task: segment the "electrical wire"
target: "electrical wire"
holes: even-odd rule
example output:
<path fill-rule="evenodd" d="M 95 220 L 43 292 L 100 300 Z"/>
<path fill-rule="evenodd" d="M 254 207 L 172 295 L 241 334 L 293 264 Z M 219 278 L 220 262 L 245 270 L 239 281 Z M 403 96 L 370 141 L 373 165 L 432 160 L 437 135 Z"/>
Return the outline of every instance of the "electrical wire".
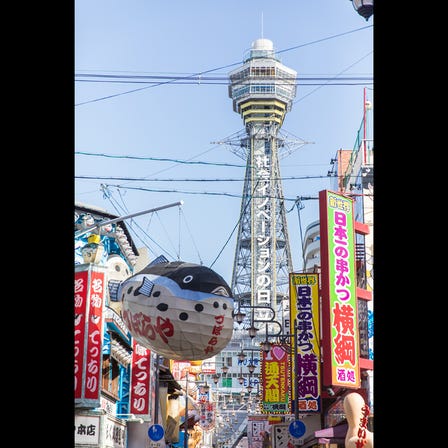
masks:
<path fill-rule="evenodd" d="M 167 158 L 149 157 L 136 156 L 122 155 L 115 155 L 103 153 L 94 153 L 79 151 L 75 151 L 74 155 L 80 155 L 109 158 L 141 160 L 156 161 L 173 162 L 181 164 L 187 164 L 208 165 L 230 167 L 238 167 L 245 168 L 247 165 L 240 165 L 227 163 L 213 162 L 196 161 L 176 159 Z"/>
<path fill-rule="evenodd" d="M 136 229 L 136 228 L 145 236 L 143 237 L 147 239 L 160 249 L 165 254 L 167 254 L 170 258 L 175 259 L 169 251 L 164 248 L 158 243 L 140 226 L 138 222 L 132 219 L 127 223 L 127 226 L 134 235 L 137 240 L 138 240 L 149 249 L 154 257 L 160 256 L 160 251 L 156 251 L 151 245 L 148 241 L 145 241 Z M 107 198 L 118 215 L 120 215 L 127 211 L 124 199 L 121 194 L 121 191 L 117 191 L 123 204 L 123 206 L 119 205 L 119 204 L 115 199 L 112 192 L 110 191 L 109 187 L 105 185 L 101 185 L 102 190 L 105 194 L 105 198 Z"/>
<path fill-rule="evenodd" d="M 161 81 L 151 85 L 135 89 L 90 100 L 75 104 L 75 107 L 91 103 L 105 100 L 132 93 L 167 84 L 172 84 L 178 81 L 185 80 L 195 76 L 200 76 L 205 74 L 232 67 L 241 64 L 241 61 L 238 62 L 218 67 L 204 71 L 191 74 L 183 77 L 171 78 L 165 81 Z M 367 26 L 335 35 L 330 36 L 307 43 L 287 48 L 276 52 L 278 54 L 293 50 L 335 38 L 359 31 L 372 27 L 374 25 L 367 25 Z"/>
<path fill-rule="evenodd" d="M 196 191 L 191 191 L 172 189 L 171 190 L 165 189 L 154 189 L 139 187 L 125 187 L 118 185 L 108 185 L 108 187 L 114 187 L 123 189 L 151 192 L 162 193 L 178 193 L 196 195 L 224 196 L 237 198 L 241 200 L 244 196 L 241 194 L 222 192 Z M 295 202 L 298 198 L 279 198 L 274 196 L 270 198 L 279 199 L 283 199 L 286 201 Z M 302 200 L 314 199 L 318 199 L 318 197 L 313 197 L 309 196 L 307 197 L 301 197 Z M 266 198 L 266 196 L 256 196 L 261 197 Z"/>
<path fill-rule="evenodd" d="M 329 84 L 330 83 L 325 83 L 320 85 L 303 96 L 298 98 L 292 102 L 295 104 L 300 101 L 301 101 L 315 92 L 319 89 Z M 351 68 L 352 67 L 373 53 L 373 52 L 374 51 L 370 52 L 366 55 L 356 61 L 345 69 L 340 72 L 336 75 L 334 79 Z"/>
<path fill-rule="evenodd" d="M 120 180 L 130 182 L 201 182 L 243 182 L 247 179 L 241 178 L 224 178 L 220 179 L 188 178 L 151 178 L 153 179 L 143 178 L 117 177 L 111 176 L 86 176 L 80 175 L 78 176 L 74 176 L 75 179 L 96 180 L 113 180 L 115 181 Z M 287 180 L 296 180 L 315 179 L 331 177 L 337 177 L 333 173 L 331 176 L 327 175 L 318 175 L 296 176 L 283 176 L 279 178 L 272 178 L 272 180 L 280 181 Z"/>

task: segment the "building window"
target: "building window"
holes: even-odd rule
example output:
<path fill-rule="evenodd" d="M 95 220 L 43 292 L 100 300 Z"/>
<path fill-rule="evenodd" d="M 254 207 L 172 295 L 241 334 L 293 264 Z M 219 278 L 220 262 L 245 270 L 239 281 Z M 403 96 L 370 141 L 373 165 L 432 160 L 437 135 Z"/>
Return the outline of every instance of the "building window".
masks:
<path fill-rule="evenodd" d="M 102 376 L 102 391 L 107 393 L 113 396 L 114 398 L 119 399 L 119 374 L 120 370 L 118 361 L 108 355 L 103 356 Z"/>

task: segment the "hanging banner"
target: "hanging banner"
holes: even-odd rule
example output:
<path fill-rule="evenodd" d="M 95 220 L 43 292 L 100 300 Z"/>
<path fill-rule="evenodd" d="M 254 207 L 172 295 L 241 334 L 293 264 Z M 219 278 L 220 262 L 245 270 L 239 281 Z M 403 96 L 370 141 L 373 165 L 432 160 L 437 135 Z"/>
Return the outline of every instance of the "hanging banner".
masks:
<path fill-rule="evenodd" d="M 320 237 L 321 247 L 322 311 L 323 384 L 327 386 L 338 386 L 348 388 L 360 388 L 359 343 L 357 314 L 355 241 L 353 199 L 331 191 L 324 190 L 319 192 Z"/>
<path fill-rule="evenodd" d="M 302 413 L 312 413 L 321 412 L 320 381 L 320 351 L 319 342 L 320 338 L 319 317 L 319 276 L 315 273 L 290 273 L 289 277 L 290 297 L 290 310 L 291 324 L 295 340 L 292 346 L 292 369 L 294 381 L 292 387 L 295 404 L 298 396 L 298 410 Z"/>
<path fill-rule="evenodd" d="M 86 337 L 85 339 L 86 331 L 87 299 L 88 287 L 88 271 L 84 270 L 79 272 L 75 272 L 74 311 L 74 361 L 75 365 L 74 372 L 74 396 L 75 400 L 82 400 L 84 358 Z"/>
<path fill-rule="evenodd" d="M 215 403 L 209 401 L 205 402 L 201 402 L 200 405 L 199 418 L 200 416 L 199 424 L 203 430 L 210 431 L 215 427 Z"/>
<path fill-rule="evenodd" d="M 103 329 L 104 325 L 105 279 L 105 268 L 94 264 L 75 265 L 74 310 L 75 322 L 75 406 L 90 408 L 95 408 L 100 406 Z"/>
<path fill-rule="evenodd" d="M 276 414 L 285 414 L 290 413 L 290 395 L 289 366 L 289 356 L 280 344 L 272 344 L 271 350 L 267 353 L 263 351 L 262 354 L 261 371 L 262 377 L 262 398 L 261 407 L 263 413 Z"/>
<path fill-rule="evenodd" d="M 151 418 L 151 398 L 150 394 L 151 364 L 151 351 L 134 340 L 133 341 L 133 348 L 130 381 L 130 389 L 129 412 L 145 420 L 149 421 Z"/>

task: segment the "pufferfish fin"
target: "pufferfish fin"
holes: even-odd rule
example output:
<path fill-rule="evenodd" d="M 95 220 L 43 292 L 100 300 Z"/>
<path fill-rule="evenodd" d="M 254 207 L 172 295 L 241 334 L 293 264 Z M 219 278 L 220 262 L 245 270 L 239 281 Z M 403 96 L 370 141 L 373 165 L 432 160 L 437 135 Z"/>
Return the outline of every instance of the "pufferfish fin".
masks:
<path fill-rule="evenodd" d="M 144 296 L 150 297 L 152 291 L 154 287 L 154 283 L 146 277 L 143 277 L 143 279 L 142 283 L 138 289 L 137 288 L 136 293 L 146 295 Z"/>
<path fill-rule="evenodd" d="M 108 282 L 109 296 L 111 301 L 118 301 L 118 291 L 120 286 L 122 282 L 119 280 L 109 280 Z"/>
<path fill-rule="evenodd" d="M 146 267 L 149 267 L 158 264 L 162 263 L 166 263 L 170 261 L 163 255 L 160 255 L 149 263 Z"/>

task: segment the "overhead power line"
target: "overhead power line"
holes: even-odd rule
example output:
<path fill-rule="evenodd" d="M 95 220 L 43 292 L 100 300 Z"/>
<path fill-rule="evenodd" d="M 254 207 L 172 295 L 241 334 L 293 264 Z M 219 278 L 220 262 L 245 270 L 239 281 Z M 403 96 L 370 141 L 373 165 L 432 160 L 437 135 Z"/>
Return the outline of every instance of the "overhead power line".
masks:
<path fill-rule="evenodd" d="M 75 104 L 75 106 L 79 106 L 112 98 L 124 95 L 167 84 L 178 83 L 183 80 L 188 80 L 193 77 L 199 77 L 209 73 L 224 69 L 227 69 L 241 64 L 241 60 L 237 62 L 217 67 L 204 71 L 195 73 L 181 77 L 174 78 L 172 77 L 167 77 L 166 80 L 152 83 L 143 87 L 137 88 L 129 91 L 121 92 Z M 372 27 L 374 25 L 367 25 L 367 26 L 335 35 L 330 36 L 307 43 L 290 47 L 276 52 L 278 54 L 297 49 L 303 47 L 339 37 Z M 327 81 L 324 85 L 329 85 L 330 81 Z M 318 88 L 323 86 L 322 84 Z"/>
<path fill-rule="evenodd" d="M 80 82 L 114 83 L 129 84 L 152 84 L 157 83 L 161 80 L 181 81 L 175 84 L 189 84 L 228 85 L 231 79 L 226 76 L 180 76 L 172 75 L 168 76 L 154 75 L 124 75 L 102 74 L 81 74 L 75 74 L 75 81 Z M 326 84 L 331 81 L 335 81 L 334 84 L 339 85 L 347 84 L 346 81 L 354 82 L 359 81 L 363 83 L 373 81 L 373 76 L 355 76 L 337 77 L 333 75 L 332 76 L 312 77 L 282 78 L 282 81 L 296 80 L 295 86 L 319 85 L 322 83 L 312 83 L 309 81 L 325 81 Z M 285 82 L 284 85 L 292 85 Z M 276 85 L 282 85 L 281 82 Z"/>
<path fill-rule="evenodd" d="M 143 160 L 162 161 L 173 162 L 183 164 L 211 165 L 216 166 L 234 167 L 238 167 L 245 168 L 245 165 L 225 163 L 214 162 L 194 161 L 167 158 L 145 157 L 136 156 L 120 155 L 114 155 L 102 153 L 92 153 L 79 151 L 75 151 L 75 154 L 90 156 L 104 157 L 108 158 L 127 159 Z"/>
<path fill-rule="evenodd" d="M 203 178 L 185 178 L 181 179 L 177 178 L 135 178 L 125 177 L 103 176 L 85 176 L 79 175 L 73 177 L 76 179 L 105 180 L 121 181 L 138 182 L 242 182 L 246 179 L 242 178 L 205 179 Z M 297 180 L 312 179 L 332 177 L 336 177 L 336 173 L 331 175 L 322 175 L 300 176 L 285 176 L 278 178 L 274 178 L 271 180 Z"/>

